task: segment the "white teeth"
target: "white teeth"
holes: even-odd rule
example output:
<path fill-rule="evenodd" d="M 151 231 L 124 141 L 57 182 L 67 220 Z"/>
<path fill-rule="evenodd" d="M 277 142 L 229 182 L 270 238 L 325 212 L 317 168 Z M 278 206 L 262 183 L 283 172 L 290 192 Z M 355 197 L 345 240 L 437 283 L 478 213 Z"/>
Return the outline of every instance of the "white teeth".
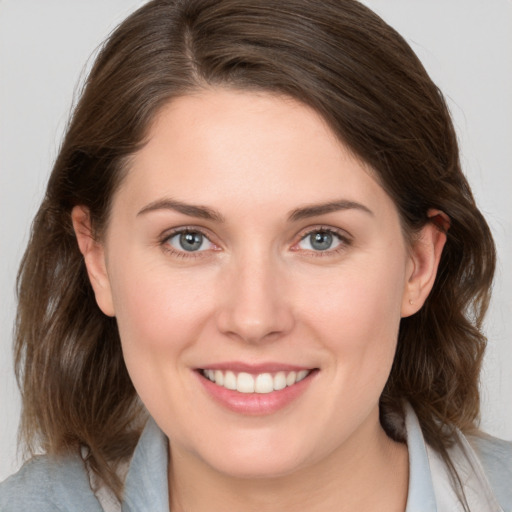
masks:
<path fill-rule="evenodd" d="M 222 386 L 224 383 L 224 377 L 223 372 L 219 370 L 215 370 L 214 375 L 214 382 Z"/>
<path fill-rule="evenodd" d="M 297 373 L 296 382 L 298 382 L 302 380 L 307 376 L 309 372 L 306 370 L 302 370 Z"/>
<path fill-rule="evenodd" d="M 284 389 L 287 385 L 287 380 L 285 372 L 279 372 L 274 376 L 273 383 L 273 387 L 275 390 L 279 390 Z M 293 373 L 295 372 L 290 372 Z"/>
<path fill-rule="evenodd" d="M 223 386 L 226 388 L 230 390 L 236 390 L 237 388 L 237 379 L 234 373 L 230 371 L 229 371 L 224 375 L 224 379 Z"/>
<path fill-rule="evenodd" d="M 286 378 L 286 385 L 289 386 L 293 385 L 296 381 L 296 377 L 297 375 L 295 371 L 293 371 L 289 373 Z"/>
<path fill-rule="evenodd" d="M 220 386 L 243 393 L 253 393 L 264 394 L 284 389 L 285 387 L 294 385 L 302 380 L 309 375 L 310 370 L 292 371 L 288 372 L 280 371 L 273 375 L 270 373 L 262 373 L 255 376 L 245 372 L 240 372 L 238 375 L 231 371 L 206 369 L 201 371 L 205 377 Z"/>
<path fill-rule="evenodd" d="M 271 393 L 274 389 L 274 384 L 272 376 L 268 373 L 258 374 L 256 378 L 254 389 L 256 393 Z"/>
<path fill-rule="evenodd" d="M 255 384 L 254 377 L 247 373 L 242 372 L 238 375 L 237 382 L 237 391 L 244 393 L 254 393 Z"/>

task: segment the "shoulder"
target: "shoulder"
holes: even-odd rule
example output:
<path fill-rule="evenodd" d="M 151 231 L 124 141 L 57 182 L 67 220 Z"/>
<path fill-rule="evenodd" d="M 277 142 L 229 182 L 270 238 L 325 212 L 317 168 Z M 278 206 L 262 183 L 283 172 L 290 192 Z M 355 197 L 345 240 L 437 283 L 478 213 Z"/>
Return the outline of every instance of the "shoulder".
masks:
<path fill-rule="evenodd" d="M 72 511 L 85 510 L 92 512 L 101 512 L 101 508 L 90 487 L 88 477 L 81 459 L 77 454 L 57 457 L 43 456 L 37 456 L 27 461 L 19 471 L 0 484 L 0 512 L 22 512 L 36 510 L 40 512 Z"/>
<path fill-rule="evenodd" d="M 512 508 L 512 442 L 510 442 L 495 438 L 486 434 L 481 433 L 466 437 L 475 452 L 493 489 L 499 502 Z"/>

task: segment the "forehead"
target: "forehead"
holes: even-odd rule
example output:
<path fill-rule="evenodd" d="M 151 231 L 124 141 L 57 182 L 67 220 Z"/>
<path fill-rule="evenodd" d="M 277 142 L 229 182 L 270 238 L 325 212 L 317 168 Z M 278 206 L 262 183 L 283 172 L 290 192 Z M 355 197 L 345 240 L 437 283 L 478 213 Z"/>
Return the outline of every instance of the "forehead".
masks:
<path fill-rule="evenodd" d="M 382 200 L 391 201 L 374 177 L 373 171 L 352 153 L 335 135 L 321 116 L 312 109 L 291 98 L 272 94 L 217 89 L 203 91 L 174 99 L 157 114 L 149 130 L 146 145 L 131 158 L 127 176 L 121 188 L 122 194 L 130 196 L 131 202 L 141 207 L 146 203 L 167 196 L 194 203 L 233 205 L 263 209 L 279 205 L 291 209 L 300 204 L 330 200 L 364 200 L 378 207 Z"/>

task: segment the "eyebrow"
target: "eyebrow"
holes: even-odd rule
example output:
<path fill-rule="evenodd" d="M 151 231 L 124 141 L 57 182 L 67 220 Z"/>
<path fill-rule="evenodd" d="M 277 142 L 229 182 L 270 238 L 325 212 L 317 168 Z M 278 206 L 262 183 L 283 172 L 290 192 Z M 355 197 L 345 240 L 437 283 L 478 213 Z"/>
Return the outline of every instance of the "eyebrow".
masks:
<path fill-rule="evenodd" d="M 342 210 L 351 210 L 353 209 L 358 210 L 373 216 L 375 215 L 370 209 L 362 204 L 353 201 L 345 200 L 338 200 L 325 203 L 309 205 L 304 207 L 293 210 L 289 215 L 288 220 L 292 222 L 312 217 L 326 214 Z"/>
<path fill-rule="evenodd" d="M 224 223 L 224 217 L 218 212 L 208 207 L 200 205 L 194 205 L 182 202 L 172 199 L 165 198 L 165 199 L 156 200 L 143 208 L 137 213 L 137 216 L 145 214 L 149 212 L 160 210 L 173 210 L 188 216 Z"/>
<path fill-rule="evenodd" d="M 224 217 L 217 211 L 208 207 L 200 205 L 194 205 L 168 198 L 153 201 L 137 213 L 137 216 L 145 214 L 153 211 L 164 210 L 173 210 L 188 216 L 219 222 L 225 222 Z M 369 208 L 360 203 L 347 200 L 339 200 L 325 203 L 315 204 L 295 209 L 288 215 L 288 222 L 294 222 L 311 217 L 318 216 L 342 210 L 346 210 L 355 209 L 373 216 L 374 214 Z"/>

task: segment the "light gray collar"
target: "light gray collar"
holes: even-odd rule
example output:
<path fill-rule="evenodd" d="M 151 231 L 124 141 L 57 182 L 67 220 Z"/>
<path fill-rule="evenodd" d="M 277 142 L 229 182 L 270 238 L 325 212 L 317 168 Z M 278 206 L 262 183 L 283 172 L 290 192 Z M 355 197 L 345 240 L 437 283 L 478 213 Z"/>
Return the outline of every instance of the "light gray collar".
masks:
<path fill-rule="evenodd" d="M 409 457 L 409 485 L 406 512 L 458 512 L 462 510 L 446 465 L 438 453 L 426 444 L 416 415 L 410 405 L 405 404 L 405 424 Z M 168 497 L 168 440 L 153 420 L 149 419 L 134 453 L 126 479 L 122 512 L 169 512 Z M 495 497 L 481 464 L 470 444 L 461 433 L 457 433 L 458 439 L 448 452 L 461 479 L 470 509 L 480 512 L 503 512 Z"/>
<path fill-rule="evenodd" d="M 407 441 L 409 453 L 409 488 L 406 512 L 464 512 L 456 492 L 451 476 L 445 463 L 440 455 L 425 443 L 417 417 L 409 403 L 405 405 L 405 421 L 407 433 Z M 498 503 L 480 462 L 473 449 L 463 434 L 457 431 L 454 445 L 447 450 L 461 481 L 470 510 L 480 512 L 504 512 Z"/>
<path fill-rule="evenodd" d="M 122 505 L 122 512 L 169 512 L 168 473 L 168 439 L 150 417 L 133 456 L 125 482 L 124 499 Z"/>

